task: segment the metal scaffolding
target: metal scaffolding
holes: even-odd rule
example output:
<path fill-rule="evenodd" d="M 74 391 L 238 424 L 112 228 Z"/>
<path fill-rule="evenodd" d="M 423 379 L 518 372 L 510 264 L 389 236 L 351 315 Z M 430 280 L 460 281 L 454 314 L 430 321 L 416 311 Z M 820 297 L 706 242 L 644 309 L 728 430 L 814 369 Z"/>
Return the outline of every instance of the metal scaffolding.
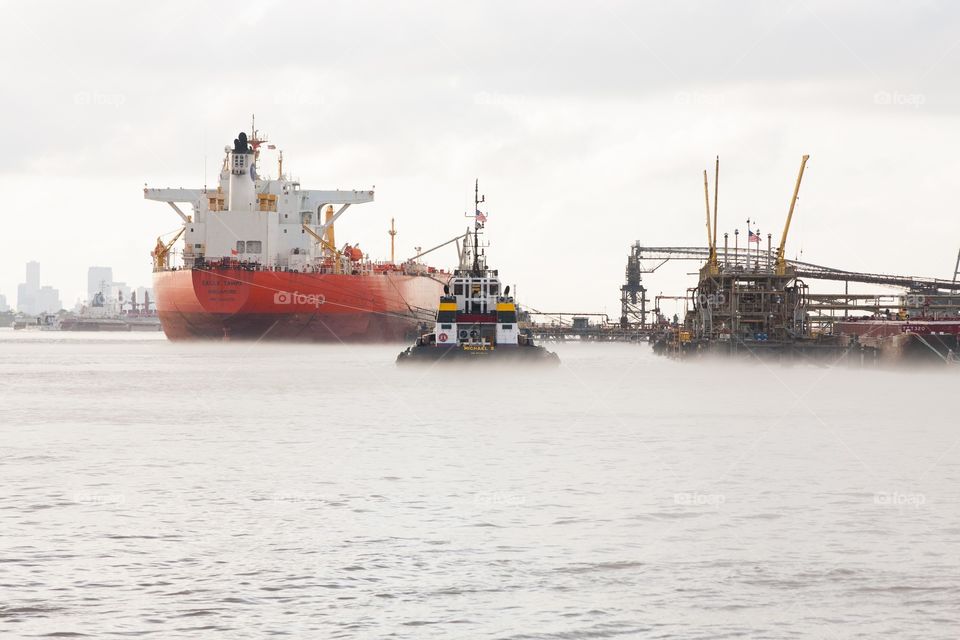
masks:
<path fill-rule="evenodd" d="M 842 282 L 853 282 L 903 287 L 915 291 L 960 291 L 960 280 L 956 277 L 952 280 L 933 278 L 849 271 L 795 260 L 786 260 L 787 265 L 792 268 L 797 277 Z M 654 267 L 644 267 L 641 262 L 640 273 L 653 273 L 669 260 L 683 260 L 706 261 L 710 255 L 710 249 L 703 247 L 649 247 L 641 245 L 639 241 L 631 246 L 631 259 L 635 257 L 638 262 L 644 260 L 659 261 Z M 748 254 L 742 250 L 731 252 L 724 248 L 724 254 L 720 258 L 722 263 L 745 268 L 765 269 L 774 270 L 777 257 L 770 250 L 758 251 Z"/>

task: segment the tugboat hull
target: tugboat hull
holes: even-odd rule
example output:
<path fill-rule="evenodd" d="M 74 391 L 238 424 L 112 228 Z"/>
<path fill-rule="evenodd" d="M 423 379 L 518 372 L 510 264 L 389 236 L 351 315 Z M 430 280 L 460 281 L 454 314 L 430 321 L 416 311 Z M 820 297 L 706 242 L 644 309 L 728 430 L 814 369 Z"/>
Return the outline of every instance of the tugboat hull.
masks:
<path fill-rule="evenodd" d="M 522 346 L 484 347 L 477 347 L 468 345 L 441 347 L 414 345 L 399 354 L 397 358 L 397 364 L 414 364 L 421 363 L 430 364 L 442 361 L 451 363 L 468 361 L 472 363 L 480 362 L 503 363 L 527 363 L 559 366 L 560 360 L 556 353 L 551 352 L 541 346 L 531 345 Z"/>

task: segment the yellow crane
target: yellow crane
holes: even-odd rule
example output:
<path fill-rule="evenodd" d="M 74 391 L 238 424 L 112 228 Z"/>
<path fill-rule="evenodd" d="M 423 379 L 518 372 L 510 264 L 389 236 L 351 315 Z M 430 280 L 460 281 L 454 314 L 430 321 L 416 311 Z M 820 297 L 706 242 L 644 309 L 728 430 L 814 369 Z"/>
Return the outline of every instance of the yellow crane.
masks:
<path fill-rule="evenodd" d="M 326 249 L 331 252 L 333 259 L 334 273 L 338 274 L 341 273 L 341 259 L 342 253 L 334 246 L 307 224 L 303 222 L 302 226 L 303 230 L 317 243 L 321 245 Z"/>
<path fill-rule="evenodd" d="M 785 246 L 800 187 L 806 164 L 810 156 L 808 155 L 803 155 L 793 194 L 780 243 L 778 248 L 776 260 L 776 274 L 781 276 L 786 274 L 787 266 L 785 255 Z"/>
<path fill-rule="evenodd" d="M 706 214 L 706 230 L 708 243 L 709 253 L 707 264 L 708 272 L 712 275 L 716 275 L 719 271 L 716 246 L 717 230 L 718 177 L 719 173 L 719 158 L 718 155 L 716 159 L 715 178 L 715 184 L 713 222 L 711 227 L 711 216 L 708 183 L 708 175 L 707 170 L 703 171 Z"/>
<path fill-rule="evenodd" d="M 169 242 L 164 243 L 161 237 L 157 237 L 157 243 L 151 254 L 154 264 L 154 271 L 161 271 L 169 268 L 169 254 L 177 240 L 184 234 L 186 227 L 182 227 L 179 231 Z"/>

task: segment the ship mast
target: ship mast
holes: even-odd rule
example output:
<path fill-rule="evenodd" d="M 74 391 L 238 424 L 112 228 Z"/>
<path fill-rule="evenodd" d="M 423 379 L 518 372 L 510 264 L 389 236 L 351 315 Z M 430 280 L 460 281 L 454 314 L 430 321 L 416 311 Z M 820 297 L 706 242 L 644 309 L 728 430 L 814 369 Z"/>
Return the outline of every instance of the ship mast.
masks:
<path fill-rule="evenodd" d="M 251 134 L 249 140 L 250 145 L 254 153 L 254 163 L 257 163 L 259 159 L 260 147 L 263 143 L 269 142 L 266 138 L 259 138 L 259 133 L 255 127 L 255 114 L 252 114 L 251 119 Z M 268 148 L 274 148 L 271 144 Z"/>
<path fill-rule="evenodd" d="M 479 262 L 478 240 L 479 232 L 483 227 L 484 216 L 479 209 L 479 204 L 485 203 L 485 195 L 480 197 L 478 187 L 478 179 L 475 180 L 475 189 L 474 218 L 475 224 L 474 233 L 473 270 L 478 276 L 480 271 Z"/>
<path fill-rule="evenodd" d="M 391 264 L 395 264 L 395 237 L 397 233 L 394 224 L 394 218 L 391 218 L 391 226 L 388 232 L 390 236 L 390 260 Z"/>

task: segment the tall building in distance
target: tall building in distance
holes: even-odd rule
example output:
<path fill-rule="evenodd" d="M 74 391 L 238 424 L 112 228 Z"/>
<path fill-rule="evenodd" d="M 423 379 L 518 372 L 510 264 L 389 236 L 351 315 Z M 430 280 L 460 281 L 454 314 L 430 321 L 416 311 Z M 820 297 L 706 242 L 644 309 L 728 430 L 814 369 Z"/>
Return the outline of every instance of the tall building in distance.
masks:
<path fill-rule="evenodd" d="M 58 290 L 52 287 L 40 285 L 40 264 L 34 261 L 26 263 L 26 281 L 18 285 L 17 300 L 17 308 L 18 312 L 30 315 L 37 315 L 43 313 L 55 313 L 61 310 L 62 306 Z"/>
<path fill-rule="evenodd" d="M 10 311 L 5 295 L 0 294 L 0 313 L 4 313 Z"/>
<path fill-rule="evenodd" d="M 26 273 L 25 284 L 28 288 L 28 290 L 34 292 L 40 289 L 40 263 L 35 261 L 31 261 L 26 264 Z"/>

